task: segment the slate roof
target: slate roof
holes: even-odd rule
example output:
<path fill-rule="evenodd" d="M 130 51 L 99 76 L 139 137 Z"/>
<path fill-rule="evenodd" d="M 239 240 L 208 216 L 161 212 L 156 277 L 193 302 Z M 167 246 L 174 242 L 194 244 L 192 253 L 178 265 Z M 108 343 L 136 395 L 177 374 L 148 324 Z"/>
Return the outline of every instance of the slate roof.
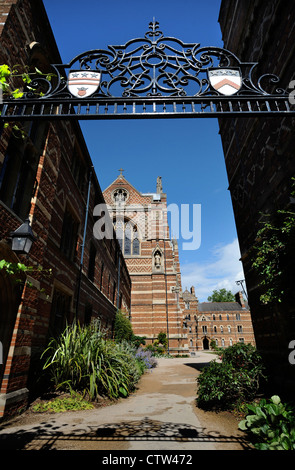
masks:
<path fill-rule="evenodd" d="M 244 310 L 240 304 L 241 303 L 235 302 L 202 302 L 198 304 L 198 311 L 201 312 L 209 312 L 216 311 L 214 312 L 221 311 L 240 311 Z M 246 309 L 248 309 L 246 302 L 245 303 Z"/>

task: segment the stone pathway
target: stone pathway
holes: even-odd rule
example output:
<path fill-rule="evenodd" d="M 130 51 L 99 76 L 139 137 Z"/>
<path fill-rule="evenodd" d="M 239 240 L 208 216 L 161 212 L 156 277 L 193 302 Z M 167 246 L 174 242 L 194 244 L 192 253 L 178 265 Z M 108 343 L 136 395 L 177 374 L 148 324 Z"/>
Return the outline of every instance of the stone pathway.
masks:
<path fill-rule="evenodd" d="M 87 450 L 130 451 L 141 450 L 153 452 L 157 450 L 178 452 L 200 450 L 238 450 L 249 449 L 243 434 L 238 429 L 238 421 L 228 413 L 205 412 L 196 407 L 196 378 L 204 364 L 208 363 L 214 356 L 200 352 L 193 358 L 158 359 L 158 367 L 146 373 L 140 381 L 137 392 L 126 399 L 122 399 L 116 404 L 92 410 L 54 414 L 22 416 L 12 422 L 0 425 L 0 449 L 51 450 Z"/>

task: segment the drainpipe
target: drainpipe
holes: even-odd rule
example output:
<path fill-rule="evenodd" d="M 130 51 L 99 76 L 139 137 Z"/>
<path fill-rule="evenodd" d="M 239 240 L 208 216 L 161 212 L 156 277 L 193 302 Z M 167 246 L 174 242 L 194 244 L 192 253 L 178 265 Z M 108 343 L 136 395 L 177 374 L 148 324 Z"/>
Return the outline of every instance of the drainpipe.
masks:
<path fill-rule="evenodd" d="M 83 266 L 84 251 L 85 247 L 86 236 L 87 226 L 89 207 L 90 194 L 93 165 L 90 170 L 88 184 L 88 191 L 87 198 L 86 211 L 84 225 L 84 229 L 82 247 L 81 253 L 80 264 L 78 279 L 77 295 L 76 304 L 76 319 L 78 318 L 79 306 L 80 294 L 81 286 L 81 282 Z"/>

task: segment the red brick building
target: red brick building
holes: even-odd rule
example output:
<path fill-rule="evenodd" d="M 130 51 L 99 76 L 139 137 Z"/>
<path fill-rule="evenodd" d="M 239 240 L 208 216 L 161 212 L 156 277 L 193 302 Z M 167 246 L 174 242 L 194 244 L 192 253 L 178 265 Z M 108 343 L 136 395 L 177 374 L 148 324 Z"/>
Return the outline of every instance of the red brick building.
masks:
<path fill-rule="evenodd" d="M 213 339 L 218 347 L 226 347 L 239 342 L 255 344 L 250 312 L 242 297 L 241 293 L 237 293 L 237 302 L 198 302 L 194 289 L 182 291 L 181 274 L 177 241 L 170 238 L 167 213 L 167 196 L 162 189 L 162 179 L 158 178 L 155 193 L 142 194 L 120 174 L 103 192 L 117 236 L 121 246 L 132 281 L 131 300 L 131 313 L 130 317 L 135 335 L 146 336 L 147 343 L 153 343 L 160 332 L 165 332 L 169 340 L 169 353 L 174 354 L 186 354 L 205 349 L 211 349 Z"/>
<path fill-rule="evenodd" d="M 117 305 L 130 310 L 130 277 L 116 238 L 97 240 L 93 234 L 94 219 L 93 214 L 94 205 L 105 202 L 78 122 L 40 123 L 35 121 L 22 124 L 25 135 L 24 140 L 9 127 L 0 129 L 0 258 L 36 267 L 41 266 L 43 270 L 30 273 L 29 279 L 35 288 L 26 286 L 22 291 L 19 285 L 14 283 L 12 278 L 0 270 L 0 339 L 3 349 L 3 357 L 0 366 L 0 418 L 25 406 L 36 384 L 40 354 L 46 346 L 49 336 L 57 333 L 76 317 L 82 323 L 88 323 L 93 318 L 99 318 L 103 327 L 108 329 L 111 335 Z M 0 2 L 0 63 L 12 66 L 16 64 L 37 66 L 41 71 L 49 63 L 61 63 L 61 61 L 42 1 L 14 0 Z M 36 240 L 28 256 L 15 254 L 11 249 L 10 233 L 20 226 L 29 217 Z M 84 239 L 84 225 L 86 220 L 88 187 L 90 191 L 87 225 Z M 85 254 L 82 260 L 82 246 Z"/>
<path fill-rule="evenodd" d="M 213 341 L 217 347 L 225 348 L 237 343 L 242 343 L 255 345 L 255 341 L 250 311 L 247 304 L 244 300 L 241 292 L 236 293 L 236 302 L 199 302 L 196 296 L 194 287 L 191 287 L 190 291 L 187 290 L 183 291 L 181 296 L 184 303 L 184 319 L 183 326 L 187 336 L 189 349 L 191 353 L 198 350 L 208 350 L 213 348 Z"/>
<path fill-rule="evenodd" d="M 182 308 L 180 302 L 181 280 L 177 241 L 170 239 L 167 215 L 167 196 L 162 190 L 161 178 L 157 178 L 157 185 L 155 193 L 142 194 L 120 174 L 103 192 L 104 197 L 109 208 L 111 218 L 127 264 L 132 283 L 131 306 L 131 318 L 134 334 L 141 336 L 145 336 L 147 344 L 154 342 L 160 332 L 165 332 L 169 340 L 169 350 L 171 354 L 178 354 L 188 352 L 186 335 L 182 327 Z"/>
<path fill-rule="evenodd" d="M 294 212 L 294 204 L 290 204 L 292 179 L 295 175 L 295 164 L 294 151 L 295 145 L 294 118 L 285 116 L 267 118 L 219 119 L 220 133 L 223 146 L 231 196 L 242 258 L 257 347 L 263 355 L 275 393 L 290 393 L 294 395 L 295 387 L 295 375 L 294 366 L 289 361 L 289 343 L 295 339 L 295 310 L 293 298 L 295 277 L 294 268 L 294 254 L 290 253 L 284 267 L 284 281 L 282 287 L 284 297 L 281 302 L 262 303 L 259 298 L 264 292 L 260 284 L 261 279 L 252 268 L 252 249 L 265 214 L 272 218 L 277 210 L 290 210 Z M 275 83 L 267 88 L 272 92 L 273 87 L 287 90 L 295 75 L 295 57 L 294 53 L 295 33 L 295 3 L 291 1 L 277 0 L 246 1 L 242 0 L 222 0 L 220 9 L 219 19 L 225 48 L 233 52 L 243 61 L 258 62 L 254 80 L 264 74 L 274 74 L 280 77 L 280 83 Z"/>

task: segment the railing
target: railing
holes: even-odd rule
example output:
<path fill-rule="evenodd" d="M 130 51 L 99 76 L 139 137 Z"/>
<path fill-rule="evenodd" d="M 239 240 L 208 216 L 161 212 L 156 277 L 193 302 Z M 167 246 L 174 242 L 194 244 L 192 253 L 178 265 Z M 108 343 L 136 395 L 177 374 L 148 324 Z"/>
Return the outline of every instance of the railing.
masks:
<path fill-rule="evenodd" d="M 147 119 L 158 118 L 173 118 L 188 117 L 192 118 L 213 117 L 261 116 L 295 115 L 295 110 L 286 96 L 282 97 L 269 95 L 265 97 L 248 97 L 244 96 L 234 97 L 195 97 L 173 98 L 169 97 L 153 98 L 127 98 L 89 99 L 81 101 L 80 99 L 37 99 L 13 100 L 4 102 L 0 108 L 2 120 L 9 121 L 40 119 L 67 119 L 71 118 L 80 120 L 93 119 L 106 119 L 143 118 Z"/>

